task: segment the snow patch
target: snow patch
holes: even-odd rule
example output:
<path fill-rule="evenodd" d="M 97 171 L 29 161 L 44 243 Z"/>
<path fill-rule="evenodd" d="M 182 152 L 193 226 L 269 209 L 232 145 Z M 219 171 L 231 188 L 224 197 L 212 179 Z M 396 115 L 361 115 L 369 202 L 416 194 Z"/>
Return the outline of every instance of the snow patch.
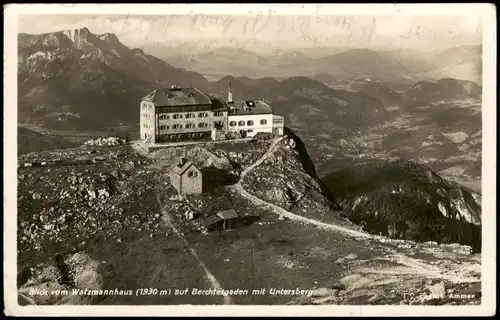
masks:
<path fill-rule="evenodd" d="M 121 57 L 115 49 L 113 49 L 110 51 L 118 57 L 121 58 Z"/>
<path fill-rule="evenodd" d="M 477 224 L 473 220 L 472 216 L 463 198 L 459 198 L 451 201 L 452 203 L 459 213 L 460 216 L 464 218 L 467 222 L 474 224 Z"/>
<path fill-rule="evenodd" d="M 437 192 L 440 196 L 445 197 L 446 197 L 446 193 L 445 189 L 441 188 L 437 190 Z"/>
<path fill-rule="evenodd" d="M 428 141 L 430 142 L 425 141 L 423 142 L 422 143 L 422 147 L 426 147 L 434 145 L 443 145 L 443 143 L 438 141 Z"/>
<path fill-rule="evenodd" d="M 80 37 L 80 30 L 78 29 L 73 29 L 71 30 L 65 30 L 63 33 L 74 43 L 78 42 L 77 41 Z"/>
<path fill-rule="evenodd" d="M 452 141 L 452 142 L 457 143 L 461 143 L 465 141 L 469 136 L 467 133 L 463 132 L 455 132 L 453 133 L 443 133 L 441 134 Z"/>
<path fill-rule="evenodd" d="M 368 199 L 367 198 L 366 196 L 362 196 L 360 197 L 359 197 L 355 200 L 353 204 L 352 209 L 353 210 L 362 202 Z"/>
<path fill-rule="evenodd" d="M 446 217 L 448 216 L 448 214 L 445 206 L 440 202 L 439 201 L 438 207 L 442 214 Z"/>
<path fill-rule="evenodd" d="M 35 60 L 39 58 L 44 59 L 51 60 L 52 56 L 51 52 L 45 51 L 38 51 L 30 55 L 27 59 L 28 60 Z"/>
<path fill-rule="evenodd" d="M 482 195 L 478 193 L 472 192 L 471 194 L 475 202 L 479 205 L 483 204 L 482 203 Z"/>
<path fill-rule="evenodd" d="M 471 138 L 475 138 L 478 137 L 482 135 L 482 130 L 480 130 L 470 136 L 473 137 Z"/>

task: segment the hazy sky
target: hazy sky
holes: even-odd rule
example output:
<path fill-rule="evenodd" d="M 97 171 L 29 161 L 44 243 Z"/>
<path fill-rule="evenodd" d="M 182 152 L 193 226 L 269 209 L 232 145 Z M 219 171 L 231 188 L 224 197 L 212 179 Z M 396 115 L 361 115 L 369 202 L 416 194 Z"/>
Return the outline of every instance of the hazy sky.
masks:
<path fill-rule="evenodd" d="M 327 15 L 321 13 L 297 15 L 276 15 L 271 11 L 263 10 L 244 15 L 206 15 L 202 14 L 180 15 L 123 15 L 39 14 L 35 16 L 25 15 L 19 17 L 19 32 L 34 33 L 41 33 L 85 27 L 94 33 L 114 32 L 124 44 L 133 47 L 141 47 L 154 44 L 171 45 L 181 42 L 190 42 L 197 45 L 214 47 L 227 46 L 243 46 L 249 49 L 267 47 L 277 48 L 326 46 L 379 47 L 407 47 L 425 50 L 439 50 L 460 45 L 481 44 L 481 18 L 473 15 L 449 16 L 413 16 Z"/>

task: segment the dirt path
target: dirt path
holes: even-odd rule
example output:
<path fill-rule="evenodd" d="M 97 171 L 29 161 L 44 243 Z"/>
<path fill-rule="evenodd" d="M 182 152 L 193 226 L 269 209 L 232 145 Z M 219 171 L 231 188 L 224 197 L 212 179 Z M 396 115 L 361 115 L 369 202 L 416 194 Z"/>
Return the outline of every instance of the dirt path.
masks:
<path fill-rule="evenodd" d="M 301 222 L 314 225 L 324 230 L 336 231 L 346 233 L 354 237 L 361 238 L 374 238 L 370 234 L 350 229 L 336 225 L 330 224 L 295 214 L 271 203 L 269 203 L 249 193 L 242 187 L 241 183 L 246 175 L 252 170 L 264 162 L 274 151 L 276 147 L 285 137 L 282 137 L 273 141 L 264 155 L 254 163 L 243 170 L 240 176 L 240 180 L 235 184 L 228 187 L 236 191 L 256 205 L 269 208 L 272 212 L 290 219 Z"/>
<path fill-rule="evenodd" d="M 274 151 L 274 150 L 278 143 L 284 140 L 285 136 L 281 137 L 273 140 L 271 144 L 268 148 L 264 155 L 252 164 L 247 167 L 242 171 L 240 175 L 240 179 L 236 185 L 240 185 L 242 183 L 241 182 L 248 173 L 267 159 L 269 155 L 271 155 Z"/>
<path fill-rule="evenodd" d="M 216 290 L 224 290 L 219 282 L 198 255 L 194 248 L 190 247 L 189 244 L 182 234 L 177 230 L 172 221 L 170 214 L 166 211 L 165 211 L 163 206 L 159 198 L 157 196 L 158 205 L 159 203 L 162 213 L 162 219 L 173 232 L 182 240 L 184 244 L 189 250 L 191 254 L 197 261 L 199 265 L 204 271 L 207 278 L 211 284 L 212 288 Z M 224 300 L 224 304 L 234 304 L 231 298 L 228 294 L 227 296 L 223 296 Z"/>

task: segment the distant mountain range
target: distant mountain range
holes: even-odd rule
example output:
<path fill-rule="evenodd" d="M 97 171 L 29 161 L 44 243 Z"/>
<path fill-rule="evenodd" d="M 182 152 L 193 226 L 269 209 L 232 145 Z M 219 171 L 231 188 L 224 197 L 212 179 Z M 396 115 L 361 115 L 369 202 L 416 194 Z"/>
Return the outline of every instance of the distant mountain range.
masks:
<path fill-rule="evenodd" d="M 112 34 L 94 35 L 85 28 L 38 35 L 20 34 L 18 67 L 19 122 L 47 128 L 65 130 L 101 130 L 126 125 L 138 129 L 139 115 L 138 107 L 141 97 L 155 88 L 173 85 L 194 86 L 215 97 L 226 98 L 230 82 L 235 99 L 262 99 L 270 103 L 275 112 L 285 116 L 287 125 L 298 133 L 312 149 L 310 154 L 321 164 L 339 157 L 336 151 L 341 139 L 351 139 L 353 134 L 375 125 L 385 126 L 401 114 L 390 110 L 401 108 L 400 112 L 416 112 L 415 117 L 432 118 L 439 122 L 424 125 L 431 128 L 425 136 L 398 130 L 387 135 L 386 129 L 376 129 L 385 136 L 382 140 L 387 149 L 399 149 L 402 139 L 408 139 L 420 151 L 428 143 L 425 137 L 431 135 L 438 137 L 435 132 L 444 120 L 447 128 L 447 109 L 439 104 L 456 99 L 481 100 L 481 86 L 474 82 L 448 78 L 413 81 L 406 75 L 433 69 L 432 59 L 422 60 L 423 55 L 416 51 L 406 50 L 387 52 L 357 49 L 312 59 L 301 51 L 285 52 L 276 56 L 260 56 L 248 50 L 223 48 L 197 56 L 215 62 L 204 64 L 210 67 L 230 62 L 243 71 L 251 61 L 256 74 L 260 72 L 262 66 L 289 65 L 286 69 L 291 73 L 309 72 L 310 77 L 300 76 L 278 77 L 270 66 L 266 72 L 271 75 L 254 77 L 227 75 L 216 81 L 209 81 L 199 73 L 174 67 L 175 61 L 166 62 L 138 49 L 129 49 Z M 20 153 L 66 146 L 65 141 L 20 130 L 19 137 Z M 453 122 L 460 127 L 446 129 L 453 133 L 462 130 L 472 137 L 481 128 L 480 116 L 474 113 L 473 107 L 454 114 Z M 451 152 L 444 152 L 437 144 L 426 148 L 428 153 L 444 157 L 457 155 L 458 149 L 468 147 L 446 142 Z M 455 56 L 462 55 L 463 59 L 448 60 L 452 63 L 462 63 L 477 56 L 471 48 L 442 54 Z M 377 74 L 380 79 L 370 78 L 371 74 Z M 476 151 L 476 145 L 469 149 Z M 422 112 L 421 108 L 431 108 Z"/>
<path fill-rule="evenodd" d="M 418 77 L 432 79 L 446 78 L 448 77 L 463 80 L 467 80 L 482 84 L 482 46 L 461 46 L 446 50 L 432 57 L 432 59 L 437 68 L 429 70 L 425 73 L 417 75 Z"/>
<path fill-rule="evenodd" d="M 303 104 L 310 105 L 306 108 L 326 110 L 331 114 L 338 114 L 338 119 L 342 118 L 344 113 L 353 115 L 361 112 L 371 116 L 372 110 L 382 110 L 381 103 L 370 97 L 332 89 L 320 82 L 303 77 L 292 77 L 282 81 L 272 78 L 262 78 L 254 80 L 245 77 L 237 78 L 227 78 L 211 83 L 198 73 L 174 67 L 168 63 L 145 53 L 140 49 L 129 49 L 113 34 L 96 35 L 85 28 L 37 35 L 19 34 L 18 78 L 19 90 L 19 121 L 56 129 L 96 129 L 123 124 L 135 124 L 139 121 L 137 107 L 141 97 L 155 87 L 163 87 L 175 84 L 182 86 L 196 86 L 202 90 L 218 94 L 226 94 L 230 80 L 236 95 L 241 94 L 253 99 L 263 98 L 277 103 L 276 109 L 291 115 L 294 104 L 298 108 L 305 108 Z M 246 56 L 242 61 L 250 62 L 253 57 L 256 64 L 267 63 L 266 59 L 259 57 L 248 51 L 223 48 L 214 52 L 206 54 L 205 57 L 227 59 L 232 56 Z M 285 53 L 282 61 L 290 60 Z M 299 55 L 299 60 L 305 57 Z"/>
<path fill-rule="evenodd" d="M 298 127 L 309 128 L 310 131 L 322 130 L 322 126 L 329 126 L 336 125 L 353 128 L 366 125 L 368 123 L 377 123 L 386 121 L 389 115 L 382 102 L 378 99 L 362 93 L 333 89 L 320 82 L 304 77 L 292 77 L 281 80 L 270 78 L 253 79 L 228 76 L 213 83 L 211 94 L 224 97 L 231 82 L 233 96 L 238 99 L 246 97 L 254 99 L 263 99 L 272 103 L 274 112 L 284 115 L 288 124 Z"/>
<path fill-rule="evenodd" d="M 244 49 L 232 48 L 219 48 L 209 52 L 189 54 L 163 52 L 160 56 L 176 66 L 181 67 L 208 75 L 221 76 L 229 74 L 236 76 L 261 77 L 268 77 L 312 76 L 320 73 L 349 79 L 361 77 L 377 80 L 399 82 L 415 82 L 420 80 L 437 79 L 449 77 L 481 83 L 482 46 L 461 46 L 437 53 L 430 53 L 412 49 L 378 50 L 365 49 L 329 50 L 315 53 L 313 49 L 308 50 L 302 49 L 270 55 L 264 55 Z"/>
<path fill-rule="evenodd" d="M 173 65 L 209 75 L 227 75 L 255 77 L 277 77 L 310 76 L 322 72 L 334 76 L 340 76 L 346 78 L 362 77 L 367 78 L 374 78 L 386 81 L 401 81 L 412 82 L 411 76 L 413 71 L 397 61 L 392 60 L 372 50 L 366 49 L 354 49 L 326 56 L 312 57 L 299 51 L 286 52 L 274 55 L 261 55 L 248 50 L 229 48 L 220 48 L 207 53 L 192 55 L 186 55 L 164 56 L 165 60 L 170 61 Z"/>
<path fill-rule="evenodd" d="M 478 84 L 471 81 L 467 81 L 445 78 L 434 82 L 424 81 L 417 82 L 412 88 L 405 93 L 404 98 L 401 103 L 403 107 L 413 107 L 426 106 L 430 103 L 434 102 L 438 102 L 442 100 L 465 99 L 469 98 L 474 99 L 481 99 L 482 88 Z"/>

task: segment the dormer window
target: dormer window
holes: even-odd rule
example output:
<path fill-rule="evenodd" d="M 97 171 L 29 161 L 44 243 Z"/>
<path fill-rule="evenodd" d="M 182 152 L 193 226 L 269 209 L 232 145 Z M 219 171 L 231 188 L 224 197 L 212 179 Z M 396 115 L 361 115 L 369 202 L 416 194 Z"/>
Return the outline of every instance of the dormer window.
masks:
<path fill-rule="evenodd" d="M 172 93 L 168 93 L 168 98 L 173 98 L 173 94 Z"/>

